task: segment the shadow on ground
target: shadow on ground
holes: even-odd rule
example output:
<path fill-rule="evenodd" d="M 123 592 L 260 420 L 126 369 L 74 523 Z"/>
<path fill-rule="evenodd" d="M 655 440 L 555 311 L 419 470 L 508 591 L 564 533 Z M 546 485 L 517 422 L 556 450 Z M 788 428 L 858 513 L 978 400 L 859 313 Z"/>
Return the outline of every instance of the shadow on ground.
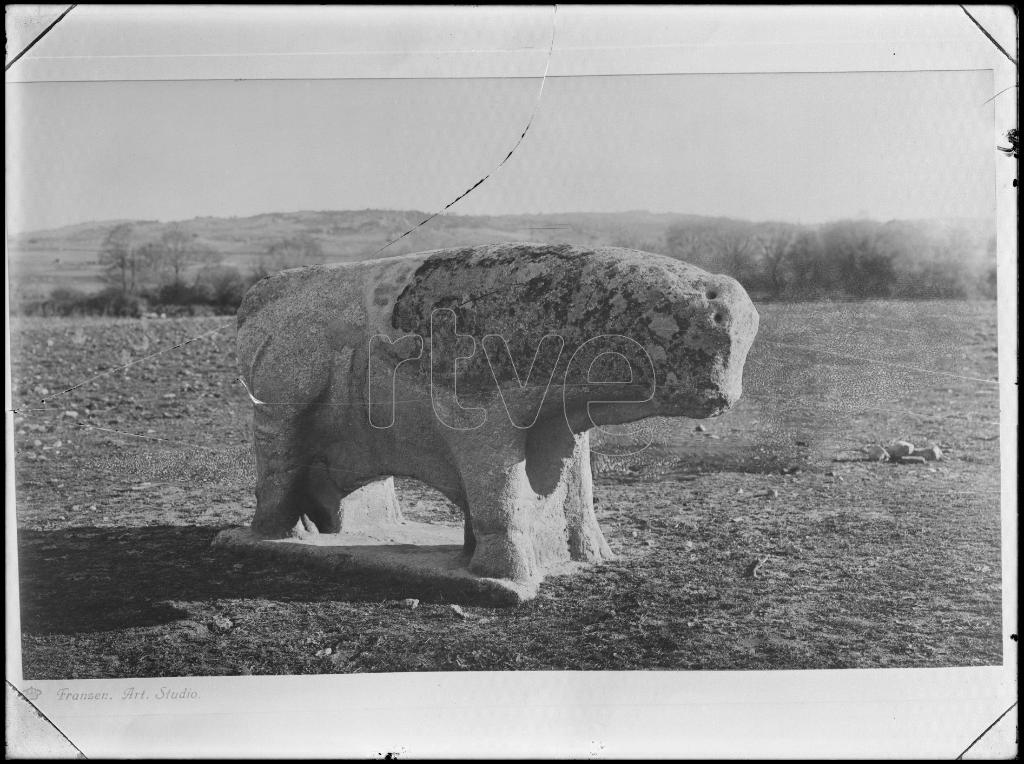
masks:
<path fill-rule="evenodd" d="M 428 582 L 417 582 L 364 571 L 349 571 L 329 576 L 310 567 L 279 560 L 255 560 L 223 549 L 211 549 L 211 541 L 222 528 L 167 526 L 125 528 L 81 527 L 49 531 L 19 530 L 19 566 L 22 628 L 25 634 L 70 634 L 162 625 L 191 616 L 175 602 L 192 603 L 229 599 L 253 598 L 287 602 L 383 602 L 413 597 L 429 603 L 452 602 L 453 595 Z M 491 603 L 485 594 L 469 597 L 462 593 L 457 600 L 460 604 L 485 606 Z"/>

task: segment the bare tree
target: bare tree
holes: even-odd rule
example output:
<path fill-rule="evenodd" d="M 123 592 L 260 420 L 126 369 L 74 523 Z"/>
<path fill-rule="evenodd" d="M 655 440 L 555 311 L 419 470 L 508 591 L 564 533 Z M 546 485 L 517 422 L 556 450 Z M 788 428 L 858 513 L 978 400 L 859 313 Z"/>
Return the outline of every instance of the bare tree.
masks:
<path fill-rule="evenodd" d="M 200 270 L 197 274 L 195 280 L 195 291 L 202 291 L 215 306 L 234 308 L 238 306 L 248 286 L 246 279 L 236 268 L 226 265 L 209 265 Z"/>
<path fill-rule="evenodd" d="M 698 265 L 703 265 L 708 252 L 709 231 L 703 227 L 679 224 L 671 226 L 665 233 L 666 250 L 673 256 L 684 261 Z"/>
<path fill-rule="evenodd" d="M 897 283 L 897 276 L 892 259 L 886 251 L 878 247 L 878 226 L 862 221 L 847 220 L 829 224 L 822 232 L 823 253 L 835 267 L 837 286 L 851 296 L 860 298 L 873 297 L 888 297 L 894 293 Z"/>
<path fill-rule="evenodd" d="M 712 246 L 716 254 L 716 260 L 719 267 L 723 269 L 725 273 L 745 283 L 751 282 L 756 276 L 756 255 L 758 248 L 758 242 L 746 227 L 730 226 L 722 229 L 711 240 Z"/>
<path fill-rule="evenodd" d="M 99 254 L 99 262 L 105 268 L 107 280 L 119 287 L 122 295 L 135 294 L 151 269 L 154 254 L 151 246 L 140 241 L 132 224 L 126 223 L 115 226 L 107 235 Z"/>
<path fill-rule="evenodd" d="M 752 225 L 748 222 L 725 219 L 709 219 L 688 223 L 682 223 L 671 226 L 665 233 L 665 248 L 670 255 L 713 272 L 723 272 L 743 282 L 746 287 L 755 286 L 759 278 L 757 257 L 759 248 Z"/>
<path fill-rule="evenodd" d="M 264 256 L 260 260 L 256 267 L 256 274 L 261 276 L 284 269 L 323 262 L 324 255 L 320 242 L 307 234 L 301 234 L 296 236 L 278 240 L 269 245 Z"/>
<path fill-rule="evenodd" d="M 797 231 L 794 226 L 782 225 L 772 225 L 758 235 L 757 240 L 762 250 L 762 271 L 769 287 L 775 296 L 781 295 L 786 288 L 793 246 L 797 236 Z"/>
<path fill-rule="evenodd" d="M 190 265 L 209 258 L 212 254 L 212 250 L 200 242 L 196 234 L 190 233 L 180 225 L 174 225 L 168 229 L 161 235 L 155 251 L 158 255 L 160 268 L 171 276 L 171 285 L 179 285 L 184 283 L 183 275 Z"/>

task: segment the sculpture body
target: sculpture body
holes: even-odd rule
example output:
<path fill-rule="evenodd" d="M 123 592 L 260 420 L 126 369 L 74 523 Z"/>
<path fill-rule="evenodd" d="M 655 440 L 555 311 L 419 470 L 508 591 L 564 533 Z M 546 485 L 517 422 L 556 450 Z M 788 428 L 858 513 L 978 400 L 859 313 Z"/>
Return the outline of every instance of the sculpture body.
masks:
<path fill-rule="evenodd" d="M 381 260 L 291 270 L 263 279 L 248 292 L 237 315 L 239 369 L 254 401 L 254 431 L 257 466 L 257 511 L 251 528 L 263 538 L 284 538 L 305 527 L 306 532 L 337 533 L 341 528 L 340 500 L 364 485 L 402 474 L 432 485 L 464 511 L 464 547 L 470 572 L 486 577 L 535 582 L 567 561 L 599 561 L 611 556 L 594 515 L 587 431 L 595 426 L 631 422 L 651 416 L 707 417 L 722 413 L 740 397 L 743 363 L 758 326 L 758 315 L 739 283 L 666 257 L 624 249 L 587 250 L 565 245 L 506 244 L 429 252 Z"/>

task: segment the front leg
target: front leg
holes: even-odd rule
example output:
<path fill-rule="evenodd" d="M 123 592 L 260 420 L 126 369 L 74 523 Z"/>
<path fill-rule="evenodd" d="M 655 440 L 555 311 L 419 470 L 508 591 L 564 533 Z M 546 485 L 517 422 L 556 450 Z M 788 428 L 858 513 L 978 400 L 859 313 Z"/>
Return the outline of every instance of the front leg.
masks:
<path fill-rule="evenodd" d="M 465 465 L 462 477 L 465 486 L 473 539 L 473 551 L 469 566 L 470 570 L 480 576 L 524 581 L 536 579 L 542 575 L 536 548 L 531 509 L 536 503 L 525 474 L 524 464 L 522 460 L 499 468 L 481 463 Z"/>
<path fill-rule="evenodd" d="M 554 491 L 538 489 L 527 454 L 527 438 L 523 430 L 511 430 L 483 435 L 459 446 L 457 454 L 459 469 L 468 507 L 474 546 L 469 569 L 480 576 L 520 581 L 539 580 L 549 570 L 571 560 L 565 503 L 565 485 Z M 551 454 L 549 469 L 561 473 L 562 460 Z"/>
<path fill-rule="evenodd" d="M 534 491 L 564 515 L 570 559 L 584 562 L 600 562 L 611 558 L 612 554 L 599 527 L 594 510 L 589 433 L 572 431 L 561 416 L 538 421 L 528 433 L 526 444 L 526 470 Z"/>

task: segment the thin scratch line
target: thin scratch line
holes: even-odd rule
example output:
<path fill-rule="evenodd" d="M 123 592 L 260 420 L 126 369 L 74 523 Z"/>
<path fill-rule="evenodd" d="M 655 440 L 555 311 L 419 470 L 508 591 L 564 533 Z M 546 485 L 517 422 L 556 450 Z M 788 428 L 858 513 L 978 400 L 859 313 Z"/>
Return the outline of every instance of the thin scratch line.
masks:
<path fill-rule="evenodd" d="M 962 4 L 958 5 L 967 16 L 989 40 L 1004 56 L 1016 66 L 1018 63 L 1000 44 L 975 18 Z"/>
<path fill-rule="evenodd" d="M 882 326 L 862 324 L 848 324 L 830 323 L 828 329 L 839 328 L 852 330 L 851 333 L 862 332 L 874 333 L 880 331 L 896 332 L 921 336 L 921 331 L 904 329 L 888 326 Z"/>
<path fill-rule="evenodd" d="M 133 433 L 86 423 L 74 423 L 75 426 L 85 429 L 93 429 L 127 436 L 145 440 L 149 440 L 163 442 L 181 446 L 190 449 L 196 449 L 215 452 L 216 453 L 228 453 L 232 449 L 215 448 L 207 446 L 145 435 L 140 435 Z M 235 447 L 247 447 L 251 444 L 240 444 Z"/>
<path fill-rule="evenodd" d="M 500 161 L 496 167 L 442 208 L 396 238 L 388 242 L 377 250 L 371 257 L 375 257 L 386 249 L 409 235 L 435 218 L 441 215 L 481 185 L 505 165 L 524 140 L 539 110 L 544 89 L 547 79 L 555 41 L 557 7 L 556 3 L 553 10 L 551 37 L 547 58 L 539 89 L 532 113 L 518 139 L 506 156 Z"/>
<path fill-rule="evenodd" d="M 73 3 L 38 35 L 30 42 L 28 46 L 15 56 L 10 62 L 5 65 L 5 72 L 7 71 L 30 50 L 47 34 L 69 13 L 78 5 Z"/>
<path fill-rule="evenodd" d="M 816 353 L 828 354 L 837 357 L 922 373 L 945 376 L 963 380 L 998 385 L 999 381 L 995 379 L 977 378 L 938 370 L 912 366 L 836 352 L 820 348 L 789 343 L 774 342 L 766 340 L 761 340 L 762 343 L 782 347 L 789 347 Z"/>
<path fill-rule="evenodd" d="M 23 85 L 65 83 L 82 83 L 86 84 L 118 82 L 221 82 L 368 81 L 399 80 L 409 81 L 430 80 L 486 80 L 535 79 L 536 75 L 511 74 L 479 77 L 471 76 L 452 77 L 440 76 L 415 76 L 393 77 L 383 76 L 339 77 L 201 77 L 183 78 L 179 77 L 155 78 L 100 78 L 11 80 L 7 85 Z M 549 79 L 648 77 L 687 77 L 735 75 L 750 76 L 789 74 L 819 75 L 824 74 L 859 74 L 879 71 L 860 69 L 837 69 L 824 72 L 820 70 L 793 70 L 714 72 L 681 72 L 677 71 L 663 72 L 556 74 L 549 75 Z M 939 72 L 982 72 L 990 70 L 975 68 L 930 68 L 926 69 L 885 69 L 888 74 L 904 73 Z"/>
<path fill-rule="evenodd" d="M 1007 87 L 998 92 L 980 105 L 983 106 L 989 103 L 995 99 L 995 98 L 1011 89 L 1018 87 L 1019 85 L 1015 84 Z"/>
<path fill-rule="evenodd" d="M 1019 702 L 1015 701 L 1001 714 L 969 745 L 956 757 L 956 761 L 962 759 L 964 755 L 988 733 L 993 727 L 1015 707 L 1016 707 Z"/>
<path fill-rule="evenodd" d="M 257 57 L 264 58 L 293 57 L 387 55 L 423 55 L 519 53 L 537 51 L 543 48 L 526 46 L 511 48 L 483 48 L 445 49 L 405 51 L 391 49 L 375 50 L 262 52 L 256 51 L 231 53 L 153 54 L 105 54 L 101 56 L 76 55 L 58 56 L 40 56 L 35 60 L 97 60 L 120 59 L 182 59 L 191 60 L 209 58 L 250 58 Z"/>
<path fill-rule="evenodd" d="M 221 331 L 233 325 L 229 323 L 217 328 L 185 340 L 173 346 L 142 357 L 124 365 L 102 372 L 86 379 L 53 395 L 39 399 L 41 403 L 45 403 L 74 390 L 90 382 L 128 368 L 134 365 L 162 354 L 181 347 L 190 343 Z"/>

